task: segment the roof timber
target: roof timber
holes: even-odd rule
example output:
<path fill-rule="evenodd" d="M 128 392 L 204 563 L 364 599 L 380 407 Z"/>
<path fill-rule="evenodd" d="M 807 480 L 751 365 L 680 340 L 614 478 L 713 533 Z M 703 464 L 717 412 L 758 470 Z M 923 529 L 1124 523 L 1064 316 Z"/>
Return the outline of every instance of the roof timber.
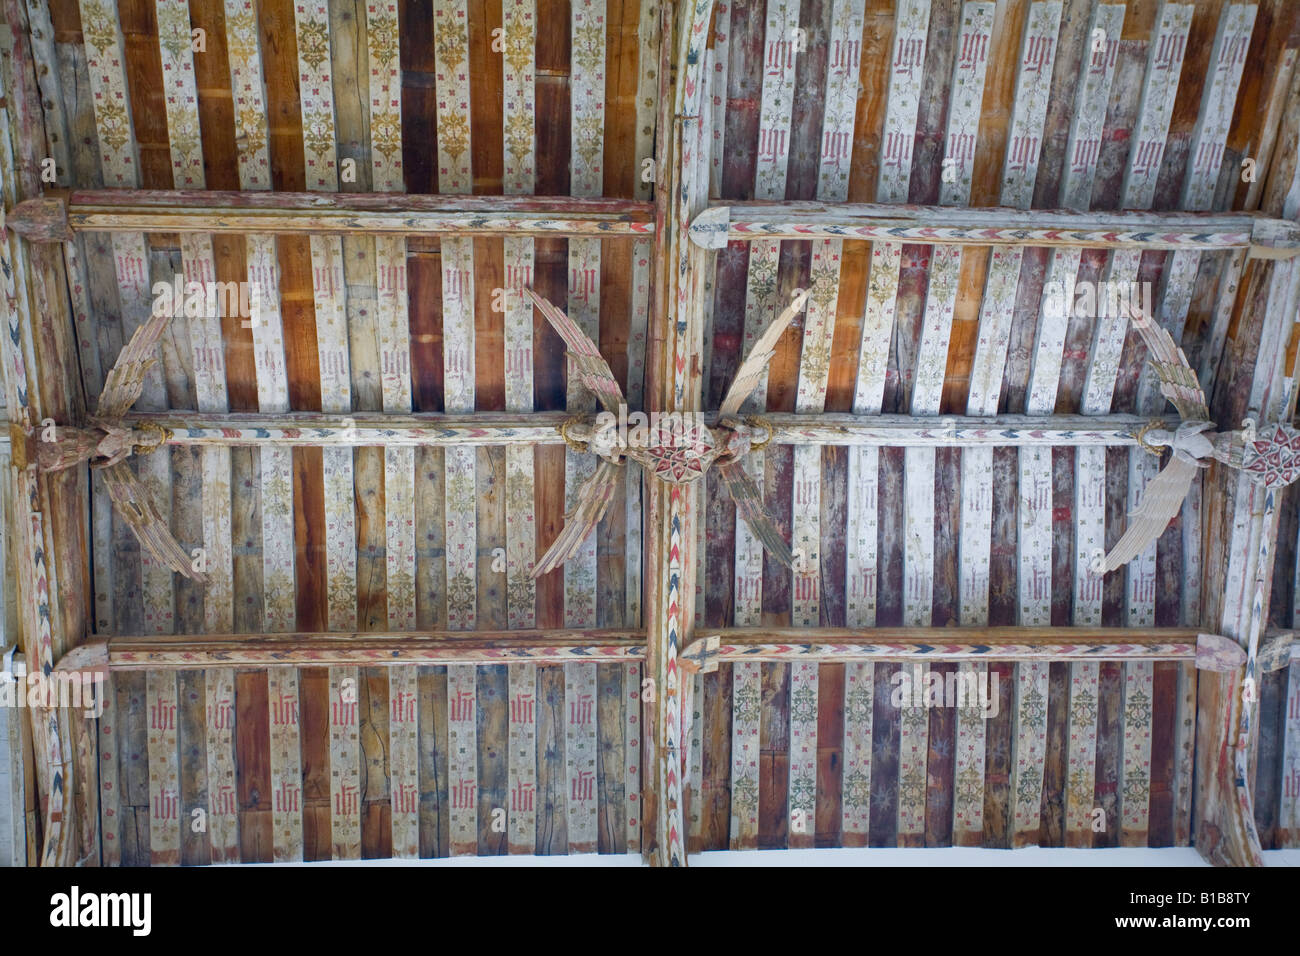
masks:
<path fill-rule="evenodd" d="M 125 417 L 128 424 L 154 424 L 172 431 L 168 444 L 206 446 L 393 447 L 512 446 L 564 444 L 559 427 L 571 417 L 562 411 L 521 414 L 476 413 L 456 415 L 429 413 L 399 415 L 361 412 L 350 415 L 296 412 L 275 415 L 168 412 L 164 413 L 133 413 Z M 1176 428 L 1176 417 L 1157 418 L 1120 414 L 1105 416 L 1044 415 L 1032 416 L 1009 415 L 994 419 L 969 416 L 944 416 L 928 421 L 902 415 L 863 416 L 839 413 L 816 415 L 772 413 L 761 420 L 771 425 L 773 444 L 798 446 L 979 447 L 1036 446 L 1040 447 L 1137 446 L 1136 432 L 1153 420 Z M 716 422 L 716 414 L 704 414 L 705 422 Z"/>
<path fill-rule="evenodd" d="M 487 236 L 492 235 L 609 236 L 653 234 L 653 205 L 630 199 L 512 196 L 413 195 L 397 193 L 348 193 L 114 189 L 110 190 L 79 190 L 22 202 L 6 216 L 5 224 L 32 241 L 65 240 L 77 232 L 290 234 Z"/>
<path fill-rule="evenodd" d="M 1295 223 L 1248 212 L 1231 213 L 1038 210 L 1023 211 L 1001 207 L 970 208 L 842 203 L 756 201 L 715 204 L 691 221 L 691 240 L 705 248 L 720 249 L 733 240 L 836 238 L 922 243 L 1147 250 L 1192 250 L 1209 252 L 1227 249 L 1246 249 L 1260 258 L 1287 258 L 1300 254 L 1300 228 Z"/>

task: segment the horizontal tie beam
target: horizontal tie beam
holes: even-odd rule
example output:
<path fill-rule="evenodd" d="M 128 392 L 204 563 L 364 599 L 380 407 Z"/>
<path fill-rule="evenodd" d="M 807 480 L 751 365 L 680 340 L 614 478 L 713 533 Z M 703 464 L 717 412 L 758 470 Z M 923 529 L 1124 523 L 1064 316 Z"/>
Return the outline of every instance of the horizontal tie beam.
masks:
<path fill-rule="evenodd" d="M 104 189 L 75 191 L 22 202 L 7 214 L 3 224 L 32 242 L 68 241 L 78 232 L 390 235 L 521 236 L 650 236 L 654 230 L 653 203 L 625 199 L 513 196 L 451 196 L 386 193 L 320 193 L 233 191 Z"/>
<path fill-rule="evenodd" d="M 689 227 L 692 240 L 702 248 L 723 249 L 730 240 L 831 238 L 909 243 L 988 246 L 993 245 L 1204 251 L 1245 249 L 1258 258 L 1287 258 L 1300 254 L 1300 225 L 1251 213 L 1026 211 L 998 207 L 968 208 L 925 206 L 756 201 L 716 205 L 699 214 Z"/>
<path fill-rule="evenodd" d="M 484 446 L 562 444 L 559 426 L 571 417 L 562 411 L 521 414 L 478 413 L 467 415 L 358 413 L 348 416 L 303 412 L 280 414 L 131 413 L 124 418 L 127 425 L 155 424 L 172 432 L 168 442 L 175 445 L 420 446 L 480 445 Z M 848 414 L 799 415 L 782 413 L 763 417 L 771 425 L 775 444 L 899 447 L 1136 446 L 1136 433 L 1152 419 L 1133 415 L 1089 416 L 1003 416 L 996 419 L 962 416 L 923 418 L 896 415 L 860 416 Z M 637 425 L 646 423 L 630 412 L 625 422 L 629 440 L 635 441 Z M 1176 428 L 1177 418 L 1159 419 L 1166 428 Z M 705 414 L 703 423 L 716 424 L 716 414 Z"/>

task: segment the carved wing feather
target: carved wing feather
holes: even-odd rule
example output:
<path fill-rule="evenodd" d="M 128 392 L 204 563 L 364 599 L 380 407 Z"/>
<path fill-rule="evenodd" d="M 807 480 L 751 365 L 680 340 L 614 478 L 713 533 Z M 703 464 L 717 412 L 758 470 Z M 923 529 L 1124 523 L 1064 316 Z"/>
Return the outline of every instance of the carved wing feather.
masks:
<path fill-rule="evenodd" d="M 523 289 L 565 342 L 572 363 L 571 368 L 579 377 L 583 385 L 593 392 L 606 409 L 616 415 L 625 401 L 622 391 L 609 366 L 597 347 L 578 325 L 556 306 L 530 289 Z"/>
<path fill-rule="evenodd" d="M 1132 323 L 1146 344 L 1152 366 L 1161 383 L 1161 392 L 1176 408 L 1183 419 L 1190 421 L 1209 421 L 1210 417 L 1205 395 L 1183 351 L 1174 341 L 1167 330 L 1139 311 L 1133 311 Z"/>
<path fill-rule="evenodd" d="M 120 353 L 112 369 L 107 373 L 96 413 L 99 418 L 111 421 L 121 418 L 139 397 L 143 388 L 145 375 L 156 360 L 155 349 L 170 318 L 164 314 L 152 316 L 138 327 L 127 344 Z"/>
<path fill-rule="evenodd" d="M 577 502 L 573 511 L 566 516 L 565 526 L 546 552 L 533 568 L 532 577 L 537 578 L 559 567 L 574 556 L 586 538 L 593 532 L 608 508 L 617 487 L 620 467 L 602 459 L 592 476 L 585 481 L 577 492 Z"/>
<path fill-rule="evenodd" d="M 719 414 L 724 416 L 737 414 L 745 401 L 760 383 L 779 339 L 795 316 L 803 309 L 809 294 L 806 290 L 791 302 L 790 306 L 773 321 L 754 344 L 748 356 L 741 365 L 722 403 Z"/>
<path fill-rule="evenodd" d="M 719 473 L 737 507 L 738 513 L 767 550 L 779 561 L 787 567 L 793 567 L 793 553 L 779 526 L 764 506 L 761 492 L 741 461 L 729 460 L 718 465 Z"/>
<path fill-rule="evenodd" d="M 1125 532 L 1104 560 L 1104 571 L 1110 572 L 1131 561 L 1163 533 L 1171 520 L 1177 515 L 1191 484 L 1199 469 L 1196 465 L 1176 457 L 1146 485 L 1140 504 L 1130 515 Z"/>
<path fill-rule="evenodd" d="M 155 560 L 181 574 L 200 582 L 206 581 L 206 576 L 193 570 L 190 558 L 171 534 L 166 522 L 155 506 L 145 486 L 141 484 L 128 465 L 123 462 L 103 469 L 102 473 L 116 511 L 132 530 L 142 546 Z"/>

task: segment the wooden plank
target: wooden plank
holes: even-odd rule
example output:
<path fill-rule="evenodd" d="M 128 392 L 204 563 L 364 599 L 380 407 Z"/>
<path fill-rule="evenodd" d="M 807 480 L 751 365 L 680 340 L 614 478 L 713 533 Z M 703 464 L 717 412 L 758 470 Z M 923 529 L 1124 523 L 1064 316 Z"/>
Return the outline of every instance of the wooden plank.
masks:
<path fill-rule="evenodd" d="M 1065 846 L 1088 848 L 1092 846 L 1094 797 L 1096 788 L 1097 732 L 1099 682 L 1099 667 L 1096 663 L 1080 662 L 1070 665 L 1070 697 L 1069 701 L 1065 833 Z"/>
<path fill-rule="evenodd" d="M 845 846 L 866 846 L 869 834 L 871 790 L 872 731 L 874 683 L 874 663 L 853 662 L 845 665 L 843 765 L 841 796 L 843 842 Z"/>
<path fill-rule="evenodd" d="M 626 841 L 626 851 L 630 854 L 639 852 L 641 843 L 641 742 L 643 737 L 642 708 L 643 693 L 641 676 L 642 668 L 641 662 L 630 662 L 624 665 L 624 729 L 624 786 Z"/>
<path fill-rule="evenodd" d="M 732 752 L 730 850 L 758 849 L 759 765 L 759 733 L 762 701 L 760 663 L 747 661 L 736 663 L 733 668 Z"/>
<path fill-rule="evenodd" d="M 1022 846 L 1038 842 L 1041 819 L 1043 772 L 1046 750 L 1049 666 L 1044 662 L 1018 664 L 1015 668 L 1014 731 L 1012 754 L 1011 802 L 1012 846 Z"/>
<path fill-rule="evenodd" d="M 979 705 L 978 697 L 971 692 L 988 685 L 990 700 L 996 690 L 990 679 L 988 665 L 982 661 L 960 665 L 957 678 L 967 687 L 967 706 L 957 709 L 956 753 L 953 774 L 953 845 L 979 846 L 984 826 L 986 736 L 990 714 Z"/>
<path fill-rule="evenodd" d="M 447 671 L 449 783 L 450 797 L 450 856 L 477 855 L 477 740 L 476 721 L 477 695 L 475 680 L 476 668 L 471 665 L 449 665 Z"/>
<path fill-rule="evenodd" d="M 334 192 L 339 188 L 328 4 L 321 0 L 295 4 L 295 16 L 306 185 L 311 191 Z M 322 411 L 346 414 L 352 410 L 351 375 L 342 238 L 335 236 L 311 236 L 310 249 Z M 356 626 L 356 538 L 353 469 L 353 455 L 350 449 L 327 449 L 322 456 L 325 518 L 327 625 L 330 630 L 353 630 Z"/>
<path fill-rule="evenodd" d="M 150 865 L 180 865 L 179 775 L 177 730 L 177 713 L 178 709 L 176 675 L 166 672 L 150 672 L 147 676 L 149 797 Z"/>
<path fill-rule="evenodd" d="M 419 763 L 418 672 L 416 666 L 399 666 L 389 670 L 389 760 L 391 805 L 392 854 L 395 858 L 414 859 L 419 857 Z"/>
<path fill-rule="evenodd" d="M 303 788 L 298 671 L 292 668 L 270 668 L 268 672 L 268 700 L 270 733 L 269 750 L 272 796 L 273 853 L 275 862 L 290 862 L 303 860 Z"/>
<path fill-rule="evenodd" d="M 785 200 L 796 69 L 794 31 L 799 25 L 799 3 L 766 4 L 762 54 L 764 69 L 761 85 L 759 123 L 753 185 L 756 199 Z M 780 242 L 762 241 L 750 245 L 746 281 L 742 352 L 742 361 L 779 311 L 779 291 L 778 274 Z M 761 614 L 763 587 L 763 548 L 746 523 L 738 518 L 735 527 L 735 585 L 734 618 L 738 625 L 756 624 Z M 760 412 L 767 407 L 767 378 L 766 373 L 745 404 L 746 412 Z M 765 456 L 756 452 L 746 458 L 746 468 L 761 487 Z"/>
<path fill-rule="evenodd" d="M 508 669 L 510 706 L 508 776 L 510 797 L 509 814 L 509 853 L 532 855 L 536 847 L 537 745 L 537 681 L 536 666 L 532 664 L 512 664 Z"/>
<path fill-rule="evenodd" d="M 235 710 L 234 670 L 222 666 L 205 670 L 205 703 L 206 730 L 205 747 L 207 763 L 208 824 L 212 863 L 237 862 L 239 849 L 234 738 Z"/>
<path fill-rule="evenodd" d="M 361 859 L 361 763 L 359 730 L 358 687 L 359 673 L 356 667 L 329 667 L 330 733 L 330 791 L 332 859 Z"/>
<path fill-rule="evenodd" d="M 787 811 L 789 815 L 789 831 L 788 844 L 791 849 L 814 847 L 818 782 L 818 688 L 819 668 L 816 662 L 795 663 L 791 668 L 790 691 L 789 774 Z"/>
<path fill-rule="evenodd" d="M 567 784 L 566 817 L 569 853 L 595 853 L 597 848 L 596 833 L 598 802 L 597 792 L 596 709 L 596 665 L 592 663 L 566 663 L 564 667 L 565 687 L 565 771 Z"/>
<path fill-rule="evenodd" d="M 1151 755 L 1153 683 L 1153 665 L 1149 662 L 1136 662 L 1124 665 L 1122 728 L 1122 773 L 1119 803 L 1121 822 L 1121 843 L 1126 846 L 1146 846 L 1151 787 Z"/>

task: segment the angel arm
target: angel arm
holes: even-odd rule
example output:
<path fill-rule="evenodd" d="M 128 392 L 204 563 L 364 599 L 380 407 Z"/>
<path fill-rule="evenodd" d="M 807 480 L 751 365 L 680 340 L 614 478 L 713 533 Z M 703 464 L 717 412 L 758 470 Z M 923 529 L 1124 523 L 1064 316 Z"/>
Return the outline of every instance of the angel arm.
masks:
<path fill-rule="evenodd" d="M 576 507 L 567 515 L 564 528 L 534 567 L 532 577 L 537 578 L 559 567 L 575 555 L 587 537 L 593 532 L 608 508 L 617 486 L 620 466 L 601 460 L 592 476 L 586 480 L 578 490 Z"/>
<path fill-rule="evenodd" d="M 764 506 L 760 490 L 747 471 L 742 461 L 728 460 L 718 464 L 719 473 L 737 507 L 738 514 L 773 557 L 787 567 L 793 567 L 793 554 L 780 528 Z"/>
<path fill-rule="evenodd" d="M 1153 368 L 1161 384 L 1160 391 L 1177 409 L 1182 418 L 1189 421 L 1210 420 L 1206 398 L 1195 373 L 1191 368 L 1182 349 L 1175 343 L 1170 333 L 1139 310 L 1132 310 L 1131 321 L 1146 345 Z"/>
<path fill-rule="evenodd" d="M 142 546 L 156 561 L 185 576 L 200 582 L 207 580 L 205 575 L 193 569 L 190 558 L 175 539 L 151 499 L 148 491 L 138 480 L 127 464 L 120 463 L 103 469 L 102 473 L 116 511 L 132 530 Z"/>
<path fill-rule="evenodd" d="M 1125 532 L 1104 559 L 1102 571 L 1108 573 L 1131 561 L 1162 534 L 1172 519 L 1176 516 L 1198 470 L 1197 464 L 1174 457 L 1164 469 L 1146 485 L 1140 504 L 1130 515 Z"/>
<path fill-rule="evenodd" d="M 610 368 L 597 347 L 578 325 L 556 306 L 530 289 L 524 289 L 525 294 L 529 296 L 551 325 L 564 341 L 572 361 L 571 370 L 576 373 L 584 386 L 593 392 L 607 410 L 616 415 L 625 401 L 622 391 Z"/>
<path fill-rule="evenodd" d="M 165 313 L 152 316 L 138 327 L 126 346 L 120 353 L 114 366 L 107 374 L 96 412 L 97 417 L 110 421 L 120 419 L 139 397 L 144 385 L 145 375 L 156 360 L 155 350 L 169 319 Z"/>
<path fill-rule="evenodd" d="M 795 297 L 787 309 L 768 327 L 754 344 L 748 356 L 737 371 L 736 376 L 722 403 L 719 415 L 724 416 L 737 414 L 744 402 L 760 383 L 780 338 L 795 316 L 804 308 L 809 292 L 805 291 Z"/>

